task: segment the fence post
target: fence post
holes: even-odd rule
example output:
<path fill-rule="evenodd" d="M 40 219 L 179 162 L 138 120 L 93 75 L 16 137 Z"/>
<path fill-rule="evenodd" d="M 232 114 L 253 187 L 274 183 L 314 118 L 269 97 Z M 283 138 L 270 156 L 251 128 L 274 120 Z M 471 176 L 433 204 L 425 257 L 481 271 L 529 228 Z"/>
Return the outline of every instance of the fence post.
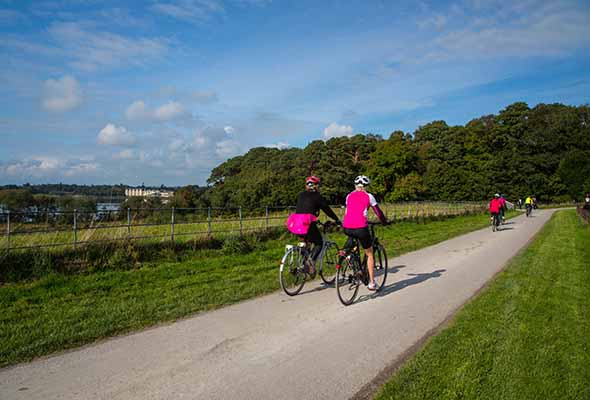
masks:
<path fill-rule="evenodd" d="M 211 236 L 212 229 L 211 226 L 211 207 L 208 207 L 207 224 L 207 232 L 208 236 Z"/>
<path fill-rule="evenodd" d="M 129 206 L 127 209 L 127 232 L 129 239 L 131 236 L 131 212 Z"/>
<path fill-rule="evenodd" d="M 74 243 L 73 241 L 74 248 L 76 248 L 77 242 L 77 209 L 74 209 L 73 220 L 74 228 L 73 226 Z"/>
<path fill-rule="evenodd" d="M 11 224 L 10 217 L 10 211 L 7 211 L 7 250 L 10 250 L 11 245 L 10 242 L 10 222 Z"/>
<path fill-rule="evenodd" d="M 174 237 L 175 219 L 175 208 L 173 205 L 172 209 L 171 218 L 171 241 L 174 242 Z"/>
<path fill-rule="evenodd" d="M 242 235 L 243 225 L 242 212 L 242 208 L 240 205 L 239 210 L 239 215 L 240 231 L 240 235 Z"/>
<path fill-rule="evenodd" d="M 269 213 L 268 206 L 265 206 L 265 229 L 267 229 L 268 231 L 269 225 Z"/>

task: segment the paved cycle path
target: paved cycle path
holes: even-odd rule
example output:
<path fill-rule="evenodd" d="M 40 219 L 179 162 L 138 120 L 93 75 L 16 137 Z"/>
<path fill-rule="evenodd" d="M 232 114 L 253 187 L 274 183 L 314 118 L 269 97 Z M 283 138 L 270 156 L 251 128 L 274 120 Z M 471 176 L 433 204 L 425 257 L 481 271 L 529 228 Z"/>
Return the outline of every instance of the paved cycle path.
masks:
<path fill-rule="evenodd" d="M 334 288 L 325 288 L 319 283 L 306 284 L 301 294 L 293 298 L 278 292 L 171 324 L 108 340 L 73 351 L 0 370 L 0 399 L 280 399 L 344 399 L 371 393 L 371 382 L 378 382 L 400 361 L 494 276 L 540 229 L 552 214 L 551 210 L 538 210 L 529 218 L 520 216 L 510 221 L 501 232 L 493 233 L 487 228 L 390 260 L 390 273 L 384 290 L 376 295 L 363 287 L 355 304 L 348 307 L 340 305 Z"/>

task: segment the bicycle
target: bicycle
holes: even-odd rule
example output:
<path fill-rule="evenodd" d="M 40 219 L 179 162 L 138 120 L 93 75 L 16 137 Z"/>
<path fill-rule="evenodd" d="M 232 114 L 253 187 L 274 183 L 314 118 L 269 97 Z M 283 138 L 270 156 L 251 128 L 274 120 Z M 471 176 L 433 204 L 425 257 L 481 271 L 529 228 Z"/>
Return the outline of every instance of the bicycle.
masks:
<path fill-rule="evenodd" d="M 313 279 L 315 274 L 312 276 L 306 267 L 309 262 L 313 262 L 311 258 L 311 243 L 304 240 L 295 245 L 287 244 L 285 247 L 285 253 L 281 261 L 280 266 L 279 279 L 281 287 L 286 294 L 290 296 L 295 296 L 300 292 L 304 285 L 307 278 Z M 318 272 L 323 282 L 327 285 L 332 285 L 336 277 L 336 266 L 339 249 L 335 242 L 327 239 L 327 228 L 331 225 L 328 223 L 322 223 L 318 221 L 317 225 L 323 227 L 323 245 L 317 260 L 316 264 L 319 264 Z"/>
<path fill-rule="evenodd" d="M 501 222 L 501 217 L 498 215 L 500 214 L 493 214 L 491 218 L 492 231 L 495 232 L 498 230 L 499 230 L 499 226 Z"/>
<path fill-rule="evenodd" d="M 340 301 L 347 306 L 353 303 L 358 293 L 358 290 L 361 282 L 365 285 L 369 285 L 369 277 L 367 265 L 367 258 L 365 254 L 361 262 L 360 246 L 359 239 L 354 239 L 354 245 L 352 249 L 344 250 L 339 253 L 340 257 L 336 266 L 336 290 Z M 375 262 L 374 269 L 374 274 L 377 285 L 376 291 L 380 291 L 383 287 L 386 281 L 388 270 L 388 262 L 386 252 L 384 246 L 379 241 L 375 234 L 374 226 L 379 223 L 369 222 L 369 225 Z"/>
<path fill-rule="evenodd" d="M 526 204 L 525 209 L 526 207 L 526 217 L 529 217 L 531 215 L 533 206 L 530 204 Z"/>

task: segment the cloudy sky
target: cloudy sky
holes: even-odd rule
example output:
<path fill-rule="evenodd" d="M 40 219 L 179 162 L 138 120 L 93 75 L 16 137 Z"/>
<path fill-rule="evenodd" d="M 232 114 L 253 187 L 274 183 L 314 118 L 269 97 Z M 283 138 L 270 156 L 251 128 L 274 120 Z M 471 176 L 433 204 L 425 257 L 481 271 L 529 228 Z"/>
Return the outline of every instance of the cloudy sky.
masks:
<path fill-rule="evenodd" d="M 418 126 L 438 118 L 452 124 L 463 124 L 475 117 L 496 112 L 512 102 L 586 104 L 590 103 L 590 1 L 508 1 L 462 0 L 450 2 L 433 1 L 141 0 L 56 0 L 52 1 L 0 0 L 0 184 L 56 182 L 90 184 L 173 185 L 204 184 L 211 170 L 222 161 L 257 146 L 302 147 L 313 140 L 360 133 L 377 133 L 386 137 L 394 130 L 414 131 Z"/>

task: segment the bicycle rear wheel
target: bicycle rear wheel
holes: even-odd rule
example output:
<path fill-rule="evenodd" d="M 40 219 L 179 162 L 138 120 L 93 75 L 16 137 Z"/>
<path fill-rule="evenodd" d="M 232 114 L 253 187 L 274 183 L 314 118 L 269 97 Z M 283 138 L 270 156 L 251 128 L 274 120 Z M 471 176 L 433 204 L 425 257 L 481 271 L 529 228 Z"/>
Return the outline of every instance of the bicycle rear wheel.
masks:
<path fill-rule="evenodd" d="M 359 267 L 358 260 L 354 257 L 346 256 L 348 257 L 340 257 L 337 268 L 336 279 L 336 289 L 340 302 L 347 306 L 353 303 L 357 295 L 360 283 L 361 282 L 358 276 Z"/>
<path fill-rule="evenodd" d="M 291 296 L 297 295 L 303 287 L 305 282 L 305 276 L 304 265 L 305 257 L 300 247 L 294 247 L 288 250 L 287 250 L 281 261 L 280 268 L 280 284 L 285 293 Z"/>
<path fill-rule="evenodd" d="M 388 272 L 388 262 L 386 252 L 384 247 L 380 243 L 374 250 L 374 276 L 377 287 L 376 291 L 381 290 L 385 284 Z"/>
<path fill-rule="evenodd" d="M 330 285 L 334 283 L 336 276 L 336 265 L 338 261 L 338 248 L 335 242 L 328 242 L 324 251 L 321 258 L 320 263 L 319 273 L 321 278 L 325 284 Z"/>

